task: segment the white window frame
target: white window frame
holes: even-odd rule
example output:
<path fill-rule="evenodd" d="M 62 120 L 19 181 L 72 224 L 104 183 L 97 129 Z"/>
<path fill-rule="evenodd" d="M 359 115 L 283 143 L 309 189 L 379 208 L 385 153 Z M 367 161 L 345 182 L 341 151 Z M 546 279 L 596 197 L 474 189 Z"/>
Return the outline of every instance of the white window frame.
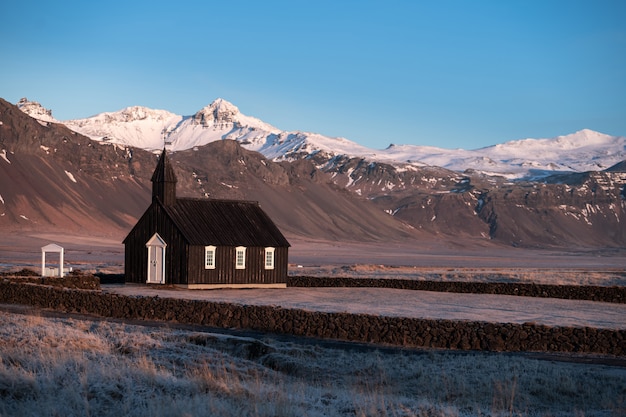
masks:
<path fill-rule="evenodd" d="M 205 246 L 205 269 L 215 269 L 216 267 L 216 246 Z M 209 254 L 211 255 L 209 259 Z"/>
<path fill-rule="evenodd" d="M 246 267 L 246 247 L 240 246 L 236 247 L 235 258 L 235 268 L 238 269 L 245 269 Z"/>
<path fill-rule="evenodd" d="M 271 247 L 267 247 L 265 248 L 264 265 L 266 270 L 272 270 L 274 269 L 275 261 L 275 248 Z"/>

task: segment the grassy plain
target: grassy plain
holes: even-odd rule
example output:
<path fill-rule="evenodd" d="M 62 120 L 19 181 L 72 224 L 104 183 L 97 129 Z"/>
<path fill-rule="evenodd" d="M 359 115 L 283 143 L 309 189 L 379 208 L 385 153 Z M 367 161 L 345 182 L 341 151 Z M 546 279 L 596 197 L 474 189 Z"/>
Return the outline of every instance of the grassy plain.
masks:
<path fill-rule="evenodd" d="M 626 368 L 599 364 L 572 363 L 512 354 L 418 350 L 380 349 L 358 345 L 311 344 L 297 340 L 258 338 L 116 322 L 0 312 L 0 416 L 69 416 L 454 416 L 620 416 L 626 414 Z"/>

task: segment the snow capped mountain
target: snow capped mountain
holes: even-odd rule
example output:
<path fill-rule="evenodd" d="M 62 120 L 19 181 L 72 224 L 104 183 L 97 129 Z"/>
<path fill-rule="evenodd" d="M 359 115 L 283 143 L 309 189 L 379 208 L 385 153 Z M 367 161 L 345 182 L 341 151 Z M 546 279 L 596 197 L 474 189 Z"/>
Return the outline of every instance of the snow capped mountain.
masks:
<path fill-rule="evenodd" d="M 117 112 L 103 113 L 84 119 L 72 120 L 64 122 L 69 128 L 96 140 L 138 147 L 148 150 L 160 150 L 167 144 L 169 150 L 176 151 L 189 149 L 222 139 L 233 139 L 245 144 L 251 149 L 258 150 L 265 142 L 268 135 L 280 132 L 276 128 L 258 119 L 241 114 L 236 106 L 222 99 L 218 99 L 191 116 L 180 116 L 164 110 L 155 110 L 144 107 L 129 107 Z"/>
<path fill-rule="evenodd" d="M 102 113 L 88 118 L 63 122 L 71 129 L 95 140 L 137 147 L 154 151 L 161 149 L 166 144 L 171 151 L 180 151 L 197 147 L 217 140 L 230 139 L 235 140 L 248 149 L 256 151 L 273 160 L 291 160 L 314 157 L 319 167 L 325 166 L 340 156 L 350 158 L 362 158 L 370 161 L 390 164 L 404 169 L 413 167 L 436 166 L 459 172 L 470 170 L 514 179 L 523 178 L 539 178 L 558 172 L 578 172 L 604 170 L 626 159 L 626 138 L 607 135 L 586 129 L 568 135 L 547 139 L 525 139 L 508 142 L 474 150 L 452 149 L 412 145 L 392 145 L 382 150 L 371 149 L 344 138 L 334 138 L 315 133 L 283 131 L 256 118 L 242 114 L 236 106 L 223 99 L 218 99 L 191 116 L 180 116 L 167 111 L 134 106 L 116 112 Z M 24 112 L 42 121 L 55 121 L 51 113 L 36 103 L 22 99 L 18 105 Z"/>
<path fill-rule="evenodd" d="M 509 142 L 477 150 L 495 160 L 505 162 L 513 167 L 513 172 L 534 171 L 592 171 L 603 170 L 626 159 L 626 137 L 612 136 L 586 129 L 571 134 L 550 139 L 527 139 Z"/>
<path fill-rule="evenodd" d="M 72 120 L 63 123 L 71 129 L 95 140 L 104 141 L 147 149 L 158 149 L 163 147 L 163 139 L 166 132 L 181 121 L 182 117 L 164 110 L 155 110 L 138 106 L 132 106 L 117 112 L 109 112 L 101 113 L 86 119 Z"/>
<path fill-rule="evenodd" d="M 265 144 L 269 136 L 280 133 L 280 130 L 256 118 L 243 115 L 235 105 L 223 99 L 217 99 L 190 117 L 185 117 L 182 121 L 167 132 L 166 139 L 169 149 L 176 151 L 189 149 L 209 143 L 217 140 L 228 139 L 236 140 L 249 149 L 259 151 Z"/>
<path fill-rule="evenodd" d="M 470 169 L 488 174 L 505 176 L 512 179 L 521 177 L 530 178 L 541 177 L 558 172 L 580 172 L 604 170 L 626 159 L 626 137 L 611 136 L 585 129 L 575 133 L 550 139 L 526 139 L 513 141 L 474 150 L 453 150 L 431 147 L 407 145 L 392 145 L 384 151 L 392 160 L 419 161 L 426 164 L 443 167 L 455 171 L 462 171 Z"/>

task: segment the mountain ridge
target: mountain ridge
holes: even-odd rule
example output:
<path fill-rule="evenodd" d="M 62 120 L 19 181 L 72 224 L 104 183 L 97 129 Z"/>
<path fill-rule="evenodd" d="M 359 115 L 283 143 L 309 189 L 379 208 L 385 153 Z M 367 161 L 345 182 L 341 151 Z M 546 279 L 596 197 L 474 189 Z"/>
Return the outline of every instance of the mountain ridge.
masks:
<path fill-rule="evenodd" d="M 235 105 L 223 99 L 219 98 L 191 116 L 179 116 L 165 110 L 155 110 L 138 106 L 128 107 L 117 112 L 102 113 L 88 118 L 61 122 L 70 128 L 95 140 L 103 140 L 153 151 L 161 150 L 166 143 L 171 151 L 187 150 L 218 140 L 229 139 L 236 140 L 249 150 L 257 151 L 275 161 L 315 157 L 320 168 L 325 164 L 331 164 L 336 157 L 363 158 L 372 162 L 391 164 L 399 168 L 435 166 L 458 172 L 470 170 L 493 176 L 501 176 L 512 180 L 541 178 L 560 172 L 581 172 L 606 169 L 626 159 L 626 137 L 612 136 L 586 129 L 553 138 L 541 139 L 521 139 L 472 150 L 439 148 L 431 146 L 390 144 L 387 148 L 379 150 L 371 149 L 344 138 L 334 138 L 315 133 L 297 131 L 291 132 L 283 131 L 256 118 L 242 114 Z M 35 118 L 39 115 L 51 116 L 51 112 L 23 98 L 17 106 Z"/>

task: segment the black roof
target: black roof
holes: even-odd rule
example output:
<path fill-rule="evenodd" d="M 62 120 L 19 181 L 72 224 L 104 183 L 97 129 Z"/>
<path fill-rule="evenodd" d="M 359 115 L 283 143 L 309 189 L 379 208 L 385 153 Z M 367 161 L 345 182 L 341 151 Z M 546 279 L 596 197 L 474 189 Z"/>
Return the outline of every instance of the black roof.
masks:
<path fill-rule="evenodd" d="M 257 202 L 229 200 L 204 200 L 179 198 L 174 205 L 161 205 L 188 242 L 193 245 L 240 246 L 289 247 L 289 243 L 267 214 L 263 211 Z"/>

